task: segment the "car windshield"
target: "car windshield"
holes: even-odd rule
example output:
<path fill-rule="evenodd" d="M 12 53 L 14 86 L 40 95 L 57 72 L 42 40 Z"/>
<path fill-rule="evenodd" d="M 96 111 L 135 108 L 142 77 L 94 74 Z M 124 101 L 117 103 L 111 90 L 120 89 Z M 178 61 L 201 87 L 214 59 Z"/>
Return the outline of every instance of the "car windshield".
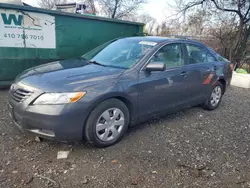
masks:
<path fill-rule="evenodd" d="M 154 47 L 157 43 L 145 40 L 139 40 L 128 38 L 130 39 L 120 39 L 110 43 L 105 44 L 89 52 L 82 57 L 87 61 L 105 66 L 107 66 L 121 68 L 127 69 L 132 67 L 134 65 L 149 51 Z"/>

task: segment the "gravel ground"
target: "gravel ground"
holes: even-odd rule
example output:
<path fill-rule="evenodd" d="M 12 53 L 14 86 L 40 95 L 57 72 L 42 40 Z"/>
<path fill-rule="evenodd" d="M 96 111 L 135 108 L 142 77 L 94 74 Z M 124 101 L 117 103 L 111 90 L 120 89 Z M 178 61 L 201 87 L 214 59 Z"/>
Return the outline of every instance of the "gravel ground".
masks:
<path fill-rule="evenodd" d="M 21 132 L 14 126 L 9 117 L 6 106 L 7 91 L 0 91 L 0 188 L 25 187 L 23 188 L 63 187 L 67 188 L 76 187 L 113 187 L 117 188 L 130 187 L 182 187 L 210 187 L 214 188 L 219 187 L 250 187 L 250 140 L 249 136 L 250 130 L 250 90 L 231 87 L 226 94 L 219 109 L 209 112 L 197 107 L 147 122 L 130 129 L 121 142 L 109 148 L 99 149 L 82 144 L 76 144 L 72 145 L 48 141 L 38 142 L 34 140 L 34 136 Z M 57 160 L 57 152 L 61 150 L 70 151 L 69 158 Z"/>

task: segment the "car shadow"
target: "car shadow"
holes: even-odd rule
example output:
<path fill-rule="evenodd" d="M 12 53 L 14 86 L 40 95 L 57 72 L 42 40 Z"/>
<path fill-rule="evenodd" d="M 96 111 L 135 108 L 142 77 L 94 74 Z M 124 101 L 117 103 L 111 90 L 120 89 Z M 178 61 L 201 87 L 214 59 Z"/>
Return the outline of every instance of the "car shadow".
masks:
<path fill-rule="evenodd" d="M 203 109 L 199 106 L 197 106 L 191 108 L 179 111 L 174 113 L 162 115 L 153 118 L 149 120 L 146 120 L 140 123 L 134 125 L 130 127 L 129 128 L 127 132 L 121 140 L 120 142 L 115 144 L 115 145 L 107 147 L 108 148 L 116 148 L 120 146 L 120 145 L 124 145 L 128 139 L 132 139 L 138 132 L 146 129 L 150 129 L 154 126 L 159 126 L 164 125 L 168 122 L 170 124 L 178 119 L 180 119 L 184 117 L 188 117 L 191 113 L 193 117 L 195 115 L 194 114 L 190 112 L 200 113 L 198 112 L 202 113 Z M 104 148 L 97 148 L 89 144 L 85 141 L 78 141 L 66 142 L 48 141 L 48 144 L 53 147 L 59 149 L 57 148 L 61 148 L 65 147 L 68 148 L 72 148 L 72 150 L 79 151 L 79 152 L 84 149 L 86 151 L 101 150 Z"/>
<path fill-rule="evenodd" d="M 133 134 L 137 132 L 139 130 L 144 129 L 144 128 L 158 125 L 168 121 L 169 122 L 173 121 L 177 118 L 180 118 L 187 115 L 187 112 L 195 108 L 200 109 L 200 107 L 192 107 L 194 108 L 179 111 L 174 113 L 166 114 L 161 115 L 156 117 L 152 117 L 152 119 L 148 120 L 146 120 L 138 124 L 134 125 L 130 127 L 129 126 L 128 132 L 129 134 Z"/>
<path fill-rule="evenodd" d="M 203 109 L 199 106 L 198 106 L 180 111 L 174 113 L 162 115 L 155 117 L 152 118 L 152 119 L 141 122 L 130 127 L 129 127 L 127 132 L 121 140 L 120 142 L 112 146 L 106 147 L 109 148 L 117 147 L 117 145 L 123 144 L 129 139 L 133 138 L 138 132 L 143 130 L 153 128 L 151 127 L 164 124 L 167 122 L 171 123 L 177 119 L 180 119 L 184 117 L 189 115 L 192 110 L 199 111 Z M 60 142 L 54 141 L 49 141 L 49 145 L 59 148 L 64 146 L 68 147 L 72 147 L 75 151 L 84 149 L 85 151 L 88 150 L 92 151 L 93 149 L 97 150 L 101 150 L 104 148 L 97 148 L 89 144 L 85 141 Z"/>

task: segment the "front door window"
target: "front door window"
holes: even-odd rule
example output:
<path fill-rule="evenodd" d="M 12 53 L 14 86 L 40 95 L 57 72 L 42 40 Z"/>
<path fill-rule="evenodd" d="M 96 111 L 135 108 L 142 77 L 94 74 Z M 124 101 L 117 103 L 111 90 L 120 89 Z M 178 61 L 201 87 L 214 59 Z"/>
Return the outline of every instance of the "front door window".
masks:
<path fill-rule="evenodd" d="M 163 47 L 154 55 L 150 61 L 151 62 L 163 62 L 166 66 L 166 68 L 170 68 L 183 66 L 184 64 L 184 59 L 181 46 L 180 44 L 169 44 Z"/>

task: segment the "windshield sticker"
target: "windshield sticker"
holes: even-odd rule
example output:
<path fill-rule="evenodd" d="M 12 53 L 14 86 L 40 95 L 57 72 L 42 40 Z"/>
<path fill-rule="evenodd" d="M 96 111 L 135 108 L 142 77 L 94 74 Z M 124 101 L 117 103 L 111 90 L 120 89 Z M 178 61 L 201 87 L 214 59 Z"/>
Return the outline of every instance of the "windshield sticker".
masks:
<path fill-rule="evenodd" d="M 154 46 L 158 44 L 155 42 L 146 41 L 142 41 L 140 42 L 138 43 L 140 44 L 145 45 Z"/>

